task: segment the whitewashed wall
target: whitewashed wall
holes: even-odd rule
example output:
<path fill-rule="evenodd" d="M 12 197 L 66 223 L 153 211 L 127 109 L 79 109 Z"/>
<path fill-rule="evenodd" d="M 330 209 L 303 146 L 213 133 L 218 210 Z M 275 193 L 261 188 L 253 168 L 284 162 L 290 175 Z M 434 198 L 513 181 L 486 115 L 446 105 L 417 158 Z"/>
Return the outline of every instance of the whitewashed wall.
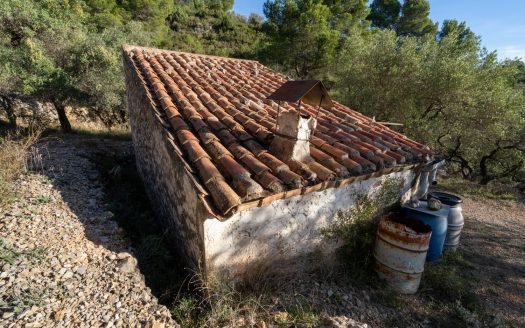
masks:
<path fill-rule="evenodd" d="M 392 177 L 404 178 L 405 184 L 400 192 L 406 198 L 415 174 L 411 171 L 405 171 L 350 184 L 342 188 L 332 188 L 286 199 L 275 201 L 264 207 L 254 208 L 238 213 L 224 222 L 214 219 L 205 220 L 204 227 L 205 260 L 208 274 L 241 280 L 250 275 L 256 275 L 266 270 L 285 271 L 302 270 L 330 264 L 338 245 L 322 237 L 319 230 L 332 222 L 338 210 L 348 210 L 354 205 L 356 193 L 374 194 L 385 179 Z"/>

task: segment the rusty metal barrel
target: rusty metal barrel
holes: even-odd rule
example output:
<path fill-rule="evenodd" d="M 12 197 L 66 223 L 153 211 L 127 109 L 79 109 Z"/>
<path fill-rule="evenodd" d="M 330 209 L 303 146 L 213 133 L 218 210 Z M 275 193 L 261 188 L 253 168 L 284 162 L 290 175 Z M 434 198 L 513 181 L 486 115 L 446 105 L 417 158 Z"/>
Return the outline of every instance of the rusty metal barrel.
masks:
<path fill-rule="evenodd" d="M 380 221 L 377 233 L 376 242 L 374 253 L 375 261 L 375 270 L 381 278 L 386 280 L 389 285 L 395 290 L 404 294 L 412 294 L 416 292 L 419 286 L 424 266 L 432 231 L 429 226 L 417 220 L 395 213 L 387 216 Z"/>

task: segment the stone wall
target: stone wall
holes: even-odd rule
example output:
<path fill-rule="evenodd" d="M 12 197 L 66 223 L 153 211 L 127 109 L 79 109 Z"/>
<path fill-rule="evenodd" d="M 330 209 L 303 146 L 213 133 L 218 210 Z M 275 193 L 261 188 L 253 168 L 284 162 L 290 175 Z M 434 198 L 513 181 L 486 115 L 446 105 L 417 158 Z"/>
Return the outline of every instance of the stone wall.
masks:
<path fill-rule="evenodd" d="M 16 117 L 17 124 L 23 126 L 35 126 L 40 128 L 51 127 L 59 127 L 59 122 L 55 107 L 50 102 L 43 102 L 27 97 L 12 96 L 13 113 Z M 72 123 L 91 124 L 103 125 L 103 123 L 88 107 L 76 107 L 66 106 L 66 112 L 68 117 Z M 0 120 L 8 122 L 9 118 L 6 110 L 0 105 Z"/>
<path fill-rule="evenodd" d="M 142 78 L 127 55 L 123 54 L 127 89 L 127 98 L 130 115 L 130 123 L 138 170 L 144 182 L 148 196 L 158 217 L 162 222 L 170 239 L 174 251 L 185 259 L 190 268 L 196 270 L 204 266 L 203 259 L 204 249 L 202 227 L 202 223 L 206 214 L 206 210 L 201 200 L 199 191 L 195 186 L 194 180 L 177 151 L 171 133 L 164 127 L 160 112 L 155 106 L 148 91 L 144 88 Z"/>

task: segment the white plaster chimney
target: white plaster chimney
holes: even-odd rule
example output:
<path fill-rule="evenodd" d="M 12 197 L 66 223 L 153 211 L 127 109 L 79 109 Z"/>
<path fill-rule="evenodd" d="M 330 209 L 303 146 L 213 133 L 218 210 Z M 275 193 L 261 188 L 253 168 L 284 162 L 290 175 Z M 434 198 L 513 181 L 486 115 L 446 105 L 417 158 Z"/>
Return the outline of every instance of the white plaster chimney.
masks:
<path fill-rule="evenodd" d="M 282 110 L 277 118 L 277 130 L 274 138 L 270 146 L 271 152 L 284 161 L 293 160 L 304 163 L 311 161 L 309 141 L 311 133 L 315 128 L 316 124 L 316 119 L 310 116 L 305 116 L 301 115 L 296 111 L 290 111 Z"/>
<path fill-rule="evenodd" d="M 287 81 L 271 94 L 267 98 L 267 100 L 277 102 L 277 125 L 273 140 L 270 145 L 270 151 L 278 158 L 287 164 L 294 172 L 298 172 L 310 182 L 315 182 L 318 177 L 322 180 L 332 180 L 335 176 L 334 172 L 317 163 L 314 159 L 310 157 L 310 148 L 309 141 L 311 133 L 315 130 L 317 122 L 316 118 L 306 115 L 301 115 L 301 104 L 307 104 L 311 106 L 317 107 L 317 113 L 323 108 L 328 111 L 333 105 L 326 89 L 321 81 L 313 80 L 306 80 L 304 81 Z M 297 111 L 293 110 L 279 110 L 281 101 L 292 103 L 298 103 Z"/>

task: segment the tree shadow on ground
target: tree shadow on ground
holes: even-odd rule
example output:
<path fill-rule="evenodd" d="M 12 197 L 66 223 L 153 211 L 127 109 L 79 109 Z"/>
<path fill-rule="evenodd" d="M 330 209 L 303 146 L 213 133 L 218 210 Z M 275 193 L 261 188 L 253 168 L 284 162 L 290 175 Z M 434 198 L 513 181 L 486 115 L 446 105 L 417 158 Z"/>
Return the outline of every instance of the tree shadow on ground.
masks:
<path fill-rule="evenodd" d="M 114 215 L 114 219 L 126 232 L 133 245 L 140 269 L 144 275 L 147 283 L 161 303 L 170 306 L 174 298 L 189 274 L 184 268 L 185 264 L 171 251 L 172 247 L 164 230 L 152 209 L 143 184 L 136 169 L 133 152 L 111 153 L 101 150 L 90 153 L 90 159 L 97 168 L 101 179 L 104 183 L 106 198 L 108 208 Z"/>
<path fill-rule="evenodd" d="M 462 249 L 466 259 L 474 266 L 471 271 L 476 280 L 475 291 L 486 305 L 487 309 L 493 312 L 510 313 L 513 318 L 508 318 L 510 323 L 519 326 L 525 324 L 524 312 L 525 314 L 525 271 L 525 239 L 523 235 L 525 228 L 525 222 L 512 228 L 469 218 L 463 236 Z"/>
<path fill-rule="evenodd" d="M 91 134 L 81 134 L 67 135 L 49 133 L 39 144 L 42 166 L 37 168 L 46 175 L 73 212 L 84 225 L 86 238 L 114 252 L 130 252 L 137 258 L 139 271 L 144 275 L 146 284 L 161 303 L 170 308 L 181 288 L 187 284 L 189 273 L 185 268 L 185 264 L 170 251 L 170 244 L 151 207 L 141 180 L 136 169 L 133 149 L 130 140 L 122 137 L 112 138 Z M 89 160 L 91 168 L 86 171 L 80 168 L 76 169 L 74 163 L 79 160 Z M 95 191 L 86 196 L 86 189 Z M 73 146 L 77 151 L 69 151 Z"/>

